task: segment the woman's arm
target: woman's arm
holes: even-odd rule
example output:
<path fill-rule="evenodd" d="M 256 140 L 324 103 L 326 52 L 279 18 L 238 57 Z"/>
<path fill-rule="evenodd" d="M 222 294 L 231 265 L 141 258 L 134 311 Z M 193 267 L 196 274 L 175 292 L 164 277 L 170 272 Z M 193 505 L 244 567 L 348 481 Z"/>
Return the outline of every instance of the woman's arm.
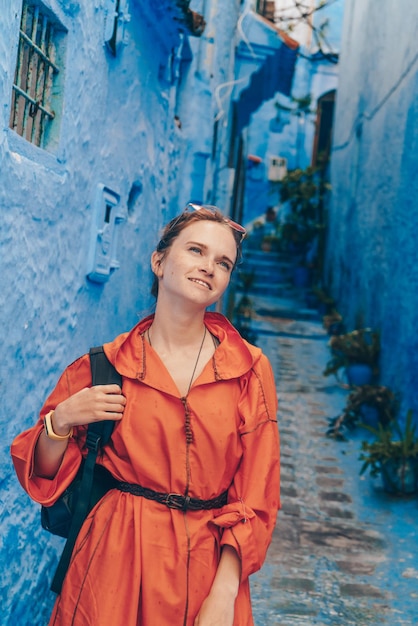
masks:
<path fill-rule="evenodd" d="M 51 417 L 54 434 L 65 437 L 74 426 L 85 425 L 93 422 L 105 420 L 121 420 L 126 401 L 118 385 L 112 384 L 82 389 L 57 405 Z M 68 445 L 69 438 L 61 440 L 51 439 L 44 431 L 38 439 L 35 449 L 34 458 L 34 472 L 37 476 L 45 478 L 54 478 L 60 466 Z"/>
<path fill-rule="evenodd" d="M 267 359 L 263 357 L 248 379 L 240 400 L 239 408 L 242 421 L 239 429 L 242 446 L 242 459 L 228 491 L 228 503 L 217 512 L 209 523 L 221 528 L 221 546 L 229 545 L 235 548 L 241 559 L 241 580 L 244 581 L 262 566 L 270 542 L 280 506 L 280 488 L 279 435 L 276 418 L 277 398 L 272 369 Z"/>
<path fill-rule="evenodd" d="M 194 622 L 194 626 L 232 626 L 234 619 L 234 608 L 240 582 L 241 570 L 241 561 L 235 549 L 231 546 L 225 545 L 222 550 L 221 556 L 215 577 L 209 594 L 203 603 L 201 608 Z"/>

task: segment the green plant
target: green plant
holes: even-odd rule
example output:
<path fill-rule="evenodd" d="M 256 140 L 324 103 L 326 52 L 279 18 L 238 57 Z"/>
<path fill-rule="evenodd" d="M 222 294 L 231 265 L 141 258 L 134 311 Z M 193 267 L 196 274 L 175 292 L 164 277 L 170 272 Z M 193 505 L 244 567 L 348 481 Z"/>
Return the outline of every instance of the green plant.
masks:
<path fill-rule="evenodd" d="M 315 295 L 319 302 L 327 308 L 327 310 L 331 310 L 335 311 L 335 300 L 330 296 L 328 294 L 325 290 L 319 287 L 314 287 L 311 292 Z"/>
<path fill-rule="evenodd" d="M 280 182 L 279 192 L 281 202 L 286 205 L 288 209 L 282 229 L 282 239 L 288 242 L 288 248 L 305 255 L 304 262 L 321 277 L 324 260 L 326 215 L 324 199 L 330 187 L 326 177 L 325 162 L 316 167 L 308 166 L 305 170 L 299 169 L 291 170 Z"/>
<path fill-rule="evenodd" d="M 331 334 L 331 328 L 336 326 L 341 329 L 342 327 L 342 323 L 343 319 L 341 314 L 335 309 L 329 313 L 324 315 L 322 319 L 323 323 L 323 327 L 327 332 Z"/>
<path fill-rule="evenodd" d="M 239 282 L 242 291 L 246 296 L 253 286 L 255 281 L 256 276 L 254 271 L 245 272 L 240 270 L 237 277 Z"/>
<path fill-rule="evenodd" d="M 288 202 L 292 211 L 293 215 L 302 218 L 303 222 L 316 221 L 318 216 L 318 201 L 319 187 L 315 168 L 309 166 L 306 170 L 296 169 L 291 171 L 281 180 L 280 187 L 280 198 L 283 203 Z"/>
<path fill-rule="evenodd" d="M 380 338 L 379 333 L 367 328 L 355 330 L 345 334 L 337 335 L 332 336 L 329 341 L 329 345 L 332 354 L 322 375 L 326 376 L 337 373 L 339 369 L 346 367 L 351 364 L 357 363 L 370 365 L 375 375 L 377 372 L 377 367 L 380 350 Z"/>
<path fill-rule="evenodd" d="M 238 278 L 241 288 L 242 294 L 234 308 L 233 314 L 236 328 L 245 339 L 251 343 L 255 343 L 257 339 L 257 334 L 251 329 L 252 322 L 255 312 L 253 302 L 248 293 L 253 285 L 255 280 L 255 272 L 240 272 Z"/>
<path fill-rule="evenodd" d="M 261 245 L 262 249 L 278 251 L 280 247 L 280 238 L 278 235 L 274 234 L 267 234 L 263 236 L 261 243 Z"/>
<path fill-rule="evenodd" d="M 330 419 L 327 435 L 339 440 L 344 440 L 346 439 L 344 434 L 346 430 L 352 430 L 365 419 L 364 414 L 365 410 L 370 409 L 374 409 L 377 415 L 378 423 L 386 428 L 395 420 L 398 410 L 399 403 L 397 397 L 393 391 L 387 387 L 383 386 L 369 385 L 363 385 L 353 389 L 347 397 L 346 403 L 342 412 L 336 417 Z"/>
<path fill-rule="evenodd" d="M 364 440 L 361 445 L 361 452 L 359 458 L 363 463 L 360 471 L 360 475 L 364 474 L 368 468 L 372 477 L 374 477 L 384 472 L 390 462 L 396 462 L 398 471 L 402 478 L 402 468 L 407 467 L 407 464 L 412 462 L 412 465 L 418 469 L 418 438 L 416 434 L 416 426 L 413 422 L 413 415 L 412 410 L 409 410 L 406 417 L 404 429 L 402 429 L 397 419 L 391 423 L 390 427 L 386 428 L 380 423 L 378 429 L 365 425 L 363 426 L 376 437 L 374 441 Z"/>
<path fill-rule="evenodd" d="M 242 324 L 242 319 L 248 320 L 248 323 L 253 318 L 254 314 L 253 302 L 251 298 L 247 295 L 243 294 L 239 300 L 237 304 L 235 309 L 235 313 L 237 317 L 237 322 Z"/>

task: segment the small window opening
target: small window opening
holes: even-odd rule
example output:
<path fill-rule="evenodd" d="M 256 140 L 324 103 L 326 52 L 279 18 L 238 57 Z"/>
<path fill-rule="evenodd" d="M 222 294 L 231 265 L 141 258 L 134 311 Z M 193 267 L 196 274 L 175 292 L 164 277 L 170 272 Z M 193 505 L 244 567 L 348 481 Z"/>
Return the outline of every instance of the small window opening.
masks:
<path fill-rule="evenodd" d="M 106 204 L 105 221 L 105 223 L 110 223 L 110 218 L 112 207 L 112 205 L 108 204 Z"/>
<path fill-rule="evenodd" d="M 143 184 L 139 181 L 134 181 L 129 192 L 127 204 L 128 212 L 129 216 L 133 215 L 135 209 L 139 202 L 139 199 L 143 191 Z"/>
<path fill-rule="evenodd" d="M 61 52 L 59 43 L 65 30 L 40 4 L 24 2 L 19 33 L 19 42 L 17 60 L 12 94 L 11 111 L 9 126 L 16 132 L 30 142 L 40 147 L 45 147 L 52 125 L 57 116 L 57 111 L 53 110 L 54 98 L 58 92 Z"/>

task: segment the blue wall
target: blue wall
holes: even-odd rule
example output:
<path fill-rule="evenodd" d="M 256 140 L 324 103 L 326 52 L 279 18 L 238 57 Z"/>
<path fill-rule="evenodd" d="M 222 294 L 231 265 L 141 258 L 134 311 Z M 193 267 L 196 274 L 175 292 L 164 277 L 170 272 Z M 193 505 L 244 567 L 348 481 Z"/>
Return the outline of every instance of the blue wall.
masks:
<path fill-rule="evenodd" d="M 281 118 L 280 124 L 271 124 L 277 115 L 276 101 L 284 107 L 294 108 L 296 104 L 279 93 L 271 100 L 264 103 L 257 112 L 252 115 L 247 136 L 248 153 L 260 156 L 263 160 L 261 165 L 255 167 L 249 162 L 247 172 L 245 218 L 249 221 L 264 213 L 268 205 L 274 206 L 280 204 L 278 184 L 269 184 L 267 179 L 270 160 L 272 156 L 286 157 L 289 170 L 300 168 L 305 169 L 311 162 L 315 134 L 316 106 L 317 100 L 327 92 L 337 89 L 339 66 L 320 57 L 310 29 L 301 31 L 297 29 L 290 34 L 300 43 L 300 54 L 297 61 L 292 86 L 292 97 L 301 99 L 310 93 L 312 99 L 311 112 L 299 117 L 294 113 L 280 112 Z M 329 22 L 326 32 L 325 51 L 339 52 L 345 0 L 338 0 L 313 14 L 314 25 L 318 26 L 326 18 Z"/>
<path fill-rule="evenodd" d="M 418 305 L 418 247 L 416 243 L 418 224 L 418 126 L 418 59 L 416 43 L 416 26 L 418 22 L 418 4 L 413 0 L 404 0 L 401 8 L 386 0 L 376 3 L 371 0 L 351 0 L 346 3 L 332 161 L 332 202 L 330 217 L 327 275 L 329 284 L 349 327 L 368 325 L 380 330 L 382 338 L 381 381 L 401 393 L 404 412 L 411 406 L 418 421 L 418 343 L 416 325 Z"/>
<path fill-rule="evenodd" d="M 54 385 L 62 368 L 92 345 L 99 344 L 134 325 L 140 314 L 149 309 L 149 256 L 159 228 L 176 203 L 181 146 L 176 129 L 171 122 L 168 93 L 158 80 L 158 65 L 162 58 L 161 48 L 156 47 L 154 34 L 141 17 L 133 13 L 127 36 L 128 45 L 120 47 L 116 59 L 107 53 L 102 42 L 104 16 L 97 3 L 51 2 L 50 6 L 68 31 L 65 78 L 64 107 L 59 146 L 55 153 L 49 153 L 30 144 L 8 128 L 10 100 L 18 42 L 21 2 L 12 0 L 4 10 L 0 26 L 0 87 L 2 132 L 0 138 L 1 271 L 0 276 L 2 343 L 1 379 L 3 390 L 1 421 L 2 530 L 1 565 L 2 624 L 37 625 L 46 623 L 53 596 L 48 590 L 60 540 L 54 540 L 39 527 L 39 506 L 32 504 L 18 485 L 11 466 L 9 447 L 14 436 L 34 422 L 45 397 Z M 120 194 L 125 223 L 120 224 L 118 256 L 120 267 L 105 285 L 91 283 L 85 277 L 94 199 L 99 182 Z"/>

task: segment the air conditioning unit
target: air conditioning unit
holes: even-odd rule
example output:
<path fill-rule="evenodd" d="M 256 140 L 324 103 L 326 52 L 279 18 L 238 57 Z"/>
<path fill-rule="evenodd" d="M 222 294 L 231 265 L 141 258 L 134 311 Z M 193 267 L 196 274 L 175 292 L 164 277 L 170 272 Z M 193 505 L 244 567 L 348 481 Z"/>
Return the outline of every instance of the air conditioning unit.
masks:
<path fill-rule="evenodd" d="M 287 174 L 287 159 L 283 157 L 278 156 L 270 157 L 270 163 L 268 173 L 268 180 L 272 182 L 278 182 L 282 180 Z"/>

